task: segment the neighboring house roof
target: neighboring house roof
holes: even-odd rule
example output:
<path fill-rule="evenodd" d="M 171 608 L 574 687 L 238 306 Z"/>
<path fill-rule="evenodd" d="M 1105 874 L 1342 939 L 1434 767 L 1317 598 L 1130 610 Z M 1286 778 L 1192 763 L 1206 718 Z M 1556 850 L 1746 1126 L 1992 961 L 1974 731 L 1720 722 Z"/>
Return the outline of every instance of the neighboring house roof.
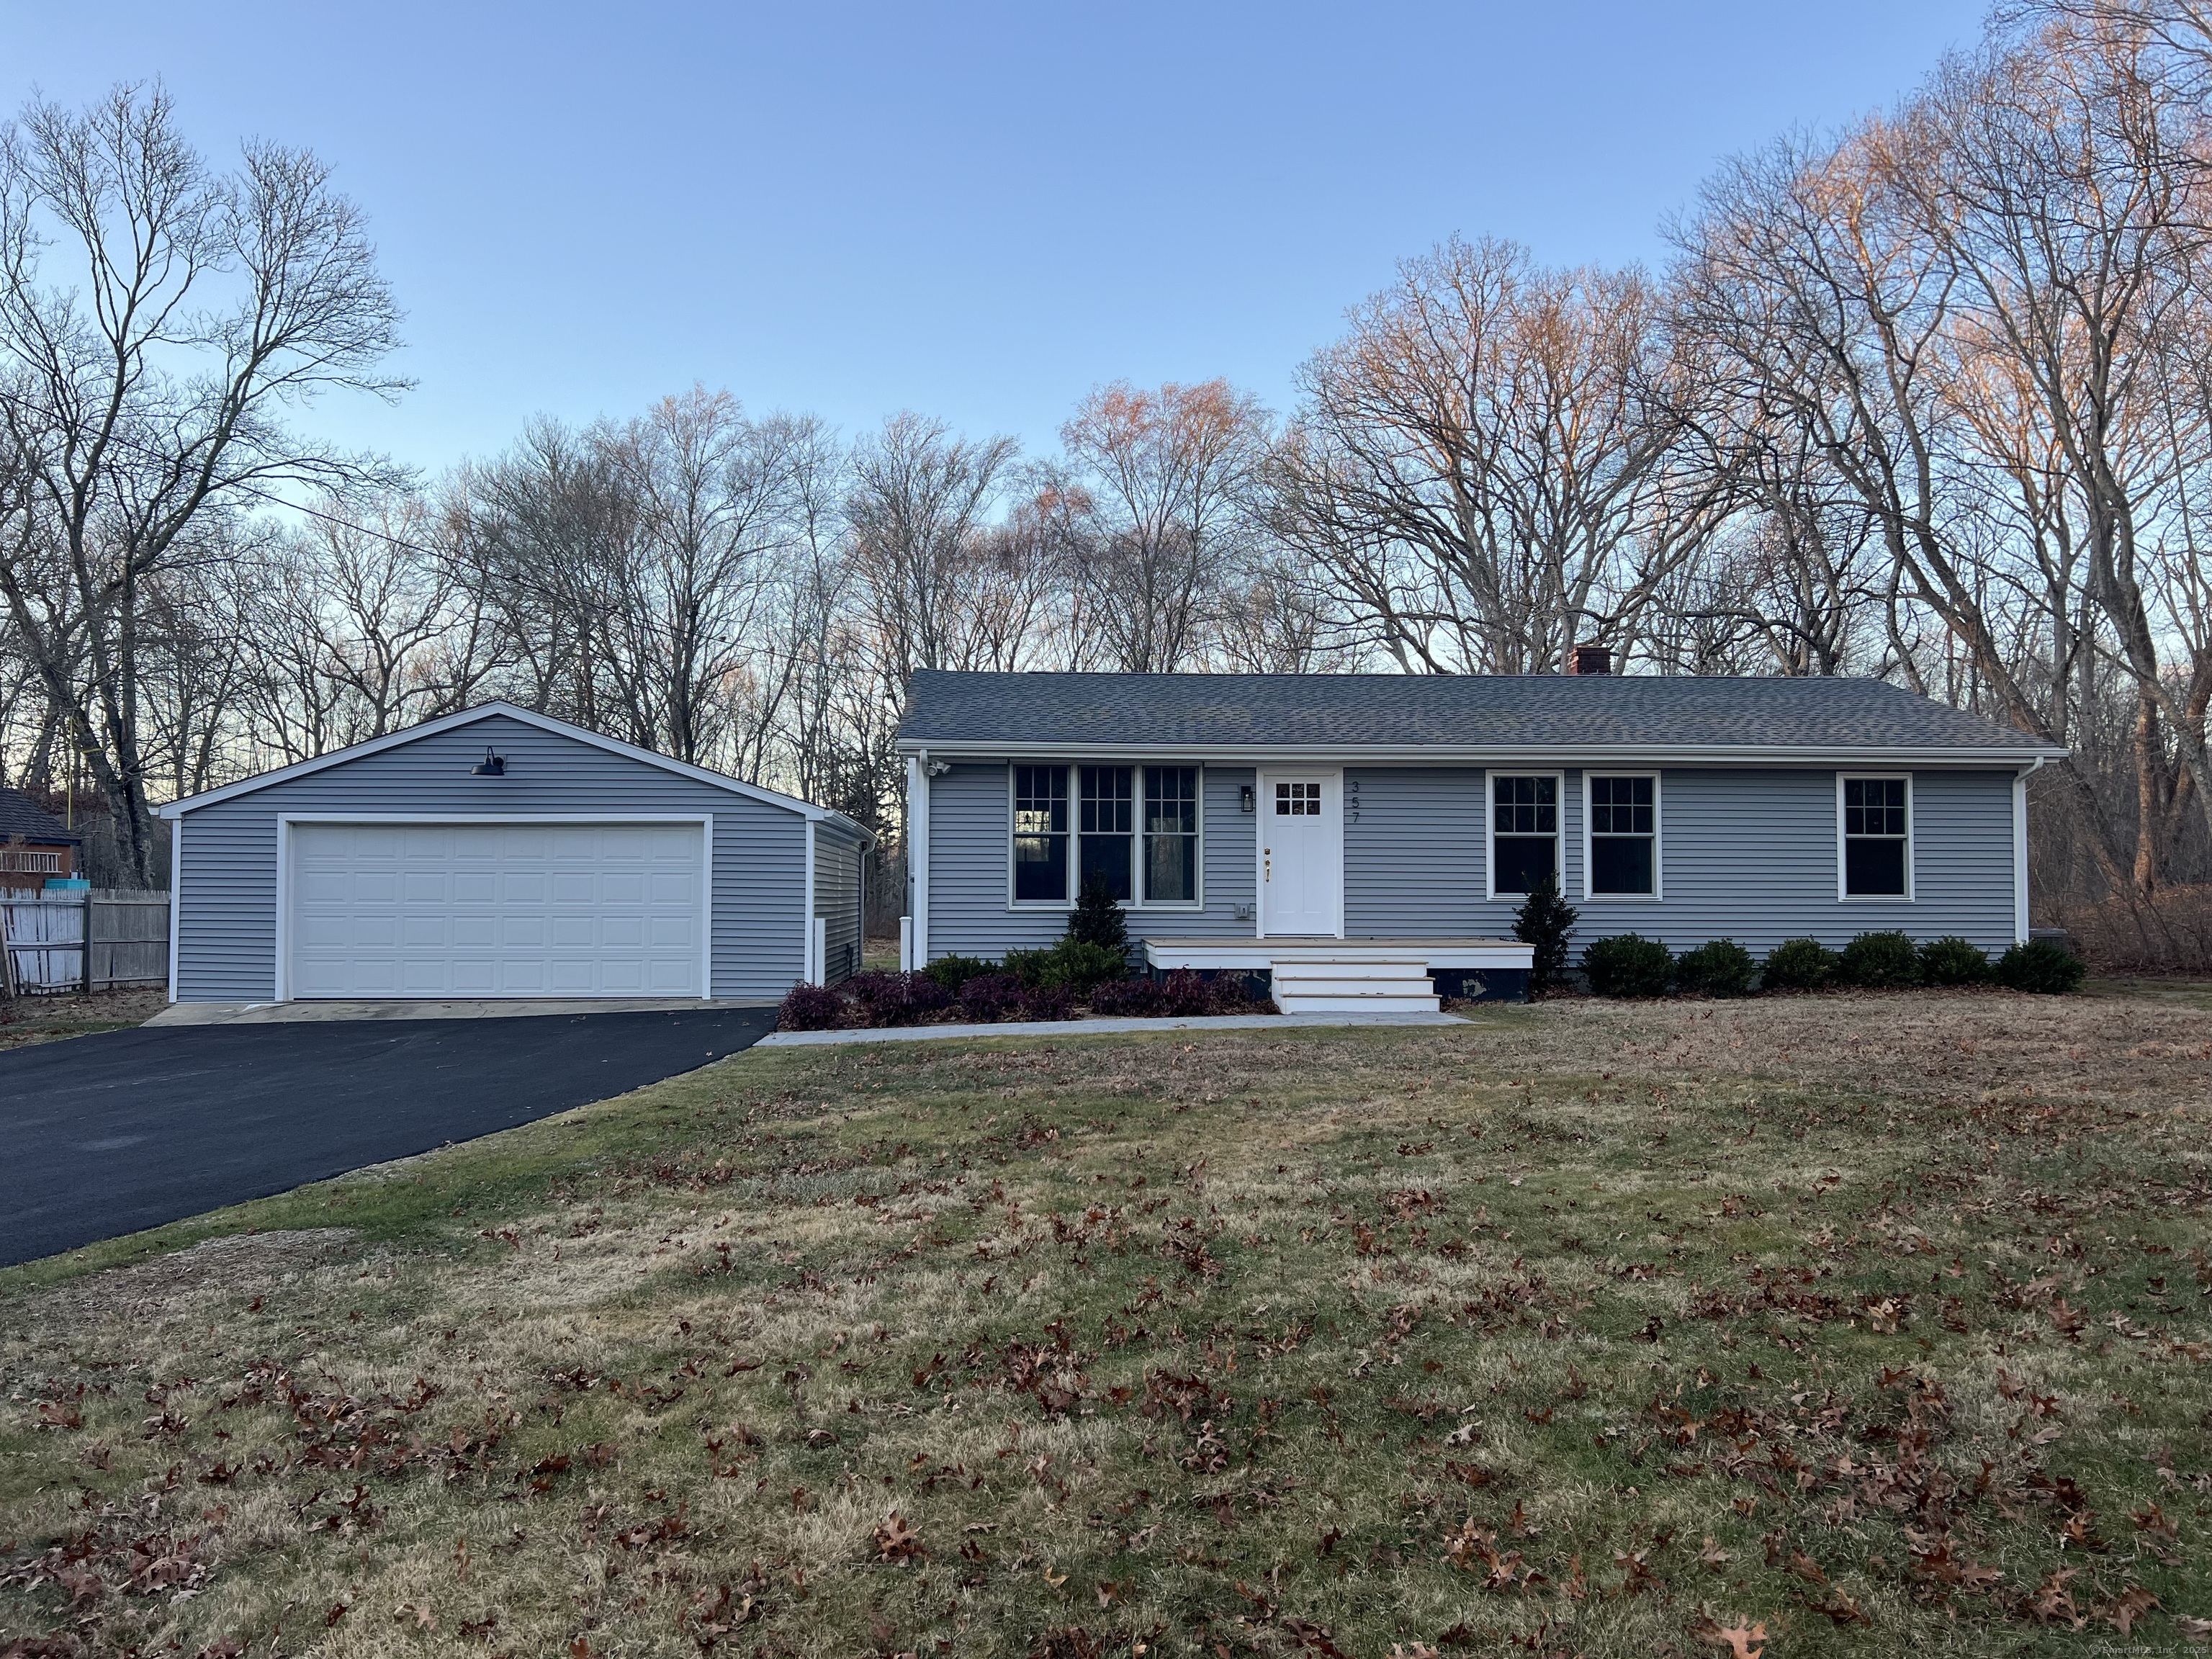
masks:
<path fill-rule="evenodd" d="M 69 829 L 20 789 L 0 788 L 0 840 L 23 839 L 30 842 L 82 844 L 85 836 Z"/>
<path fill-rule="evenodd" d="M 921 671 L 914 675 L 898 742 L 902 752 L 986 749 L 996 754 L 1169 750 L 1194 754 L 1256 749 L 1412 757 L 1623 754 L 1748 758 L 1812 757 L 2046 760 L 2066 751 L 2016 730 L 1877 681 L 1850 678 L 1363 674 L 1208 675 Z"/>
<path fill-rule="evenodd" d="M 173 819 L 209 805 L 495 716 L 512 719 L 749 799 L 846 827 L 872 843 L 874 834 L 844 814 L 710 770 L 634 746 L 518 705 L 495 701 L 248 778 L 161 807 L 160 815 Z"/>

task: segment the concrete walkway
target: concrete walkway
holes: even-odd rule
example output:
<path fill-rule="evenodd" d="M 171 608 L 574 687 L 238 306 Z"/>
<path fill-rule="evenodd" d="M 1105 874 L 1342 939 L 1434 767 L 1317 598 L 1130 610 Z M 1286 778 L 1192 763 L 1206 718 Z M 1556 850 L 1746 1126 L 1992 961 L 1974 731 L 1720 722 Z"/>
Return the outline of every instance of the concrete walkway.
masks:
<path fill-rule="evenodd" d="M 756 1047 L 795 1047 L 891 1042 L 1043 1036 L 1085 1036 L 1141 1032 L 1249 1029 L 1297 1029 L 1361 1026 L 1432 1027 L 1468 1024 L 1461 1016 L 1442 1013 L 1346 1013 L 1204 1017 L 1097 1018 L 1055 1022 L 1018 1022 L 773 1033 L 760 1039 Z"/>
<path fill-rule="evenodd" d="M 398 1020 L 447 1020 L 641 1012 L 687 1012 L 775 1008 L 775 1000 L 712 1000 L 696 999 L 587 1000 L 532 999 L 362 1001 L 293 1001 L 280 1003 L 173 1003 L 144 1024 L 155 1027 Z"/>

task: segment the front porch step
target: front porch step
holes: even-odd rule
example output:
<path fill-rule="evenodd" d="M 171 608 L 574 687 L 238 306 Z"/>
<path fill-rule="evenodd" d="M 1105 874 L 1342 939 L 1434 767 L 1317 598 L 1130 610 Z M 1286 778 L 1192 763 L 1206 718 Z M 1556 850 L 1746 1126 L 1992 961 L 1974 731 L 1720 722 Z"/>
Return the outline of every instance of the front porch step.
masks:
<path fill-rule="evenodd" d="M 1273 962 L 1270 969 L 1272 994 L 1278 1008 L 1285 1014 L 1308 1012 L 1437 1012 L 1441 1003 L 1424 963 L 1346 958 L 1303 957 Z"/>

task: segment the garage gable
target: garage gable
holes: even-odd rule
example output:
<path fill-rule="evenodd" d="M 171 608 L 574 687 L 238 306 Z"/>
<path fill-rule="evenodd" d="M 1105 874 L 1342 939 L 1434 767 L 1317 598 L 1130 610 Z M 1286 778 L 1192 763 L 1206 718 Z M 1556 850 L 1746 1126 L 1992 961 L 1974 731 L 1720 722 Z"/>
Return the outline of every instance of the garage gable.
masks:
<path fill-rule="evenodd" d="M 175 822 L 172 997 L 184 1000 L 258 1001 L 289 998 L 676 997 L 754 999 L 781 995 L 806 969 L 811 932 L 805 891 L 808 844 L 825 810 L 611 742 L 530 712 L 495 705 L 179 803 L 165 811 Z"/>

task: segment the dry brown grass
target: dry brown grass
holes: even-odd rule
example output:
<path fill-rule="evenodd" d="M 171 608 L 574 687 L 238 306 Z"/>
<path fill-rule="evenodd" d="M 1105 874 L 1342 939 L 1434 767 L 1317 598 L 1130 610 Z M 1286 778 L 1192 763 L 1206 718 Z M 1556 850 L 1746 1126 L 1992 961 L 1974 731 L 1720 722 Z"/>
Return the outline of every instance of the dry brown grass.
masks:
<path fill-rule="evenodd" d="M 2101 1643 L 2179 1640 L 2211 1613 L 2212 1341 L 2204 1311 L 2212 1033 L 2201 1011 L 2154 1000 L 1936 994 L 1507 1010 L 1462 1030 L 1285 1031 L 759 1052 L 533 1128 L 240 1211 L 233 1224 L 358 1233 L 228 1245 L 56 1285 L 52 1267 L 0 1278 L 9 1416 L 0 1425 L 0 1530 L 16 1539 L 0 1629 L 97 1651 L 470 1655 L 1385 1653 L 1688 1654 L 1764 1623 L 1775 1655 L 2094 1651 Z"/>
<path fill-rule="evenodd" d="M 167 1006 L 166 991 L 159 988 L 135 988 L 82 995 L 71 994 L 0 1000 L 0 1050 L 141 1024 Z"/>

